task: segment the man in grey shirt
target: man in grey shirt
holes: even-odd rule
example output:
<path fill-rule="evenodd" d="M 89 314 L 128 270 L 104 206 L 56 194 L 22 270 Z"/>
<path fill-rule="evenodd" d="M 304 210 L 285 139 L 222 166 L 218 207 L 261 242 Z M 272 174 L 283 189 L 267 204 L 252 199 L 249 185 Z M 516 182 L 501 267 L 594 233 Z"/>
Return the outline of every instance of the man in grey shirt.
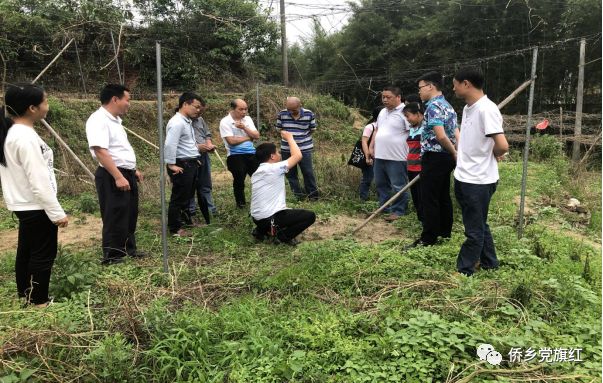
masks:
<path fill-rule="evenodd" d="M 217 214 L 217 209 L 213 202 L 212 193 L 211 166 L 209 153 L 214 151 L 216 147 L 213 145 L 211 132 L 207 123 L 202 116 L 207 108 L 207 104 L 204 99 L 201 99 L 201 108 L 199 117 L 193 120 L 192 124 L 195 136 L 195 140 L 200 154 L 200 159 L 201 165 L 198 171 L 196 187 L 196 194 L 202 214 L 206 217 L 205 207 L 202 204 L 206 204 L 208 209 L 213 215 Z M 195 196 L 192 197 L 189 206 L 189 214 L 194 218 L 196 211 L 196 205 Z"/>
<path fill-rule="evenodd" d="M 183 228 L 184 224 L 192 224 L 188 210 L 190 199 L 193 197 L 197 179 L 198 169 L 200 165 L 199 154 L 192 125 L 192 119 L 199 116 L 201 104 L 200 97 L 193 93 L 185 92 L 179 98 L 178 110 L 168 123 L 166 128 L 165 151 L 165 160 L 168 170 L 168 174 L 172 182 L 172 191 L 169 203 L 168 216 L 168 229 L 173 235 L 182 237 L 191 235 Z"/>

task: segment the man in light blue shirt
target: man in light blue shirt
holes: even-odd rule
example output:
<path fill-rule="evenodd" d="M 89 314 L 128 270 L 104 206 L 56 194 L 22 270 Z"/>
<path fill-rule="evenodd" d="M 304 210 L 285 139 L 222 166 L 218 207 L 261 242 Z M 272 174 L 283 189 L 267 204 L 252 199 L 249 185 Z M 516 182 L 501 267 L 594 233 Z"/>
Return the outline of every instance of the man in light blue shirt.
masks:
<path fill-rule="evenodd" d="M 172 182 L 172 191 L 169 204 L 168 215 L 168 229 L 175 236 L 190 236 L 190 233 L 183 229 L 184 224 L 191 225 L 192 223 L 188 210 L 189 203 L 194 194 L 198 170 L 200 163 L 198 159 L 199 155 L 191 119 L 198 117 L 201 111 L 201 98 L 194 93 L 186 92 L 180 96 L 177 112 L 168 122 L 164 150 L 165 163 L 168 169 L 168 174 Z"/>

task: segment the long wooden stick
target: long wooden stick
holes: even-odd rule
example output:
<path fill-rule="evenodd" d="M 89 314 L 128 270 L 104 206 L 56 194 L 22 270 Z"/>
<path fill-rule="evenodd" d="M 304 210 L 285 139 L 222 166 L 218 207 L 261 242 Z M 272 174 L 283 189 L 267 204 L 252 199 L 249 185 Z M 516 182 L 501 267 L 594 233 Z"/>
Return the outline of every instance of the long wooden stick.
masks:
<path fill-rule="evenodd" d="M 129 129 L 124 127 L 125 130 L 129 133 L 130 133 L 156 149 L 159 150 L 160 148 L 154 144 L 143 137 L 139 135 L 133 131 Z"/>
<path fill-rule="evenodd" d="M 92 180 L 94 181 L 95 178 L 91 171 L 89 170 L 79 158 L 71 149 L 67 144 L 58 134 L 47 122 L 44 118 L 40 121 L 53 136 L 68 152 L 85 171 Z M 57 61 L 57 60 L 67 48 L 74 40 L 73 37 L 54 58 L 40 73 L 32 82 L 32 84 L 39 80 L 44 73 L 48 70 L 53 63 Z"/>
<path fill-rule="evenodd" d="M 158 150 L 159 150 L 159 147 L 131 130 L 124 127 L 125 130 L 135 136 L 148 144 L 154 148 Z M 226 166 L 222 159 L 217 150 L 212 151 L 216 154 L 216 156 L 224 168 L 226 168 Z"/>
<path fill-rule="evenodd" d="M 227 168 L 221 157 L 218 152 L 217 149 L 213 151 L 216 155 L 216 156 L 224 168 L 227 169 Z"/>
<path fill-rule="evenodd" d="M 32 82 L 32 84 L 33 84 L 39 80 L 42 76 L 62 54 L 69 46 L 74 40 L 74 38 L 72 38 L 63 48 L 54 58 L 40 73 Z"/>
<path fill-rule="evenodd" d="M 498 109 L 501 109 L 514 99 L 517 95 L 529 86 L 532 82 L 532 80 L 531 79 L 526 81 L 522 84 L 505 99 L 500 103 L 498 105 Z"/>
<path fill-rule="evenodd" d="M 53 136 L 68 152 L 85 171 L 92 180 L 94 181 L 95 178 L 93 174 L 78 157 L 58 134 L 43 118 L 41 122 L 46 128 Z"/>
<path fill-rule="evenodd" d="M 579 165 L 586 163 L 586 162 L 592 153 L 596 145 L 602 137 L 603 131 L 603 130 L 600 130 L 598 135 L 596 137 L 591 146 L 585 154 L 579 163 Z"/>
<path fill-rule="evenodd" d="M 354 234 L 361 229 L 370 221 L 392 203 L 401 195 L 406 191 L 420 179 L 420 175 L 418 175 L 404 187 L 386 202 L 370 216 L 351 233 Z"/>

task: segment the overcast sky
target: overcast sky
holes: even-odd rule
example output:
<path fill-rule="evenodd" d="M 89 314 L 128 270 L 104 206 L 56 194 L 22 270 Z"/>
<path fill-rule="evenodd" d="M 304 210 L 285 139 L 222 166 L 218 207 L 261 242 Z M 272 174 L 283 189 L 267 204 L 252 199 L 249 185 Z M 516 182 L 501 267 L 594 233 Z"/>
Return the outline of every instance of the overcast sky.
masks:
<path fill-rule="evenodd" d="M 331 33 L 340 30 L 346 23 L 351 14 L 349 9 L 348 0 L 285 0 L 285 10 L 287 22 L 287 33 L 288 45 L 292 45 L 296 42 L 301 42 L 305 39 L 309 39 L 312 34 L 312 17 L 317 18 L 326 32 Z M 260 0 L 260 4 L 266 9 L 271 8 L 271 14 L 280 22 L 279 10 L 280 0 Z M 356 0 L 352 0 L 352 2 L 359 2 Z"/>

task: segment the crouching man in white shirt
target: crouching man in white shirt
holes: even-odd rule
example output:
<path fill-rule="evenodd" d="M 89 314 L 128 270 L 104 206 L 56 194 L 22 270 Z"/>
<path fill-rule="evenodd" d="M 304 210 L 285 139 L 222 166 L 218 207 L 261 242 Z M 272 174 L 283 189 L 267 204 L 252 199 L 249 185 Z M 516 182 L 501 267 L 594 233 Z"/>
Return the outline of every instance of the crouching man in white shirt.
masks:
<path fill-rule="evenodd" d="M 497 105 L 487 98 L 483 91 L 484 77 L 479 68 L 470 67 L 459 69 L 453 80 L 455 94 L 468 103 L 464 108 L 457 153 L 457 162 L 454 174 L 455 182 L 455 194 L 461 208 L 466 240 L 461 247 L 457 260 L 457 271 L 470 277 L 475 272 L 476 264 L 480 264 L 482 270 L 496 269 L 499 265 L 492 236 L 487 221 L 490 200 L 496 189 L 499 178 L 497 162 L 508 152 L 508 144 L 503 132 L 502 117 Z"/>
<path fill-rule="evenodd" d="M 251 234 L 258 240 L 263 240 L 267 235 L 275 237 L 282 243 L 293 245 L 299 244 L 296 237 L 315 222 L 316 216 L 314 212 L 301 209 L 290 209 L 286 207 L 285 188 L 285 174 L 302 160 L 302 154 L 291 133 L 286 131 L 281 131 L 281 138 L 289 144 L 291 156 L 283 162 L 275 144 L 271 143 L 263 143 L 256 148 L 256 157 L 260 165 L 251 178 L 251 215 L 256 227 Z"/>

